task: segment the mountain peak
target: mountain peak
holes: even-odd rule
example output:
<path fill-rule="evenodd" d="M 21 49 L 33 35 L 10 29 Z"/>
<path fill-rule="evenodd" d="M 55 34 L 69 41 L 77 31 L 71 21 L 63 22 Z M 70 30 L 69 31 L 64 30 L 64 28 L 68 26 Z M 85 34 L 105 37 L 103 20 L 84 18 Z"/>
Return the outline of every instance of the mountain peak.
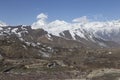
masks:
<path fill-rule="evenodd" d="M 0 26 L 5 27 L 3 26 L 7 26 L 7 24 L 1 21 L 0 22 Z"/>

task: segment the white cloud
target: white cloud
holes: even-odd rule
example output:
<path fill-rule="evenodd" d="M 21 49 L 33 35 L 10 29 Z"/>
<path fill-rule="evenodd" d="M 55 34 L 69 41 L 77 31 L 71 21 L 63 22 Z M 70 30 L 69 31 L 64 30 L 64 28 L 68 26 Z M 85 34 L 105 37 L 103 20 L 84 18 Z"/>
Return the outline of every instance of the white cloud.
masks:
<path fill-rule="evenodd" d="M 38 15 L 37 18 L 38 19 L 47 19 L 48 17 L 46 14 L 42 13 Z"/>
<path fill-rule="evenodd" d="M 32 25 L 32 29 L 45 28 L 43 27 L 47 24 L 46 20 L 48 17 L 46 14 L 42 13 L 38 15 L 37 18 L 38 19 L 36 23 L 35 21 Z"/>
<path fill-rule="evenodd" d="M 72 20 L 72 22 L 82 23 L 86 23 L 90 21 L 87 19 L 87 16 L 82 16 L 84 17 L 77 18 Z"/>

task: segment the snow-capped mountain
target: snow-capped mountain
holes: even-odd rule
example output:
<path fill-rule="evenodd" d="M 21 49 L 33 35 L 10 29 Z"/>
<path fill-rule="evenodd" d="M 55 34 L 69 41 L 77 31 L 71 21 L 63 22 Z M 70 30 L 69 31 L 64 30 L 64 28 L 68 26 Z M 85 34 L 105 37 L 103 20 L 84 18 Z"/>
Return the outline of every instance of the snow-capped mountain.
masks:
<path fill-rule="evenodd" d="M 119 40 L 120 38 L 118 37 L 119 35 L 119 21 L 112 23 L 114 22 L 109 22 L 105 23 L 101 22 L 92 22 L 88 24 L 89 23 L 79 23 L 69 24 L 63 21 L 56 21 L 52 23 L 50 23 L 48 27 L 44 26 L 43 28 L 36 29 L 32 29 L 33 26 L 25 26 L 21 25 L 17 26 L 1 26 L 0 33 L 0 39 L 8 38 L 12 37 L 16 37 L 21 41 L 25 43 L 27 42 L 32 43 L 44 43 L 49 45 L 53 47 L 66 47 L 68 48 L 79 47 L 77 48 L 82 47 L 114 47 L 119 46 L 118 42 Z M 117 42 L 117 39 L 114 38 L 118 38 L 118 40 Z M 55 24 L 58 23 L 57 25 Z M 52 26 L 53 25 L 55 26 Z M 112 27 L 113 26 L 115 27 Z"/>
<path fill-rule="evenodd" d="M 88 41 L 91 41 L 95 43 L 100 43 L 98 44 L 102 45 L 105 43 L 101 43 L 97 40 L 96 39 L 107 41 L 111 41 L 119 43 L 120 41 L 120 20 L 116 20 L 103 22 L 96 22 L 98 21 L 94 22 L 96 21 L 92 22 L 82 22 L 74 23 L 70 23 L 63 21 L 57 20 L 55 21 L 54 21 L 50 23 L 41 26 L 40 27 L 39 22 L 35 24 L 35 22 L 32 26 L 32 29 L 37 26 L 37 28 L 41 28 L 47 31 L 48 33 L 61 37 L 73 40 L 81 41 L 81 39 Z"/>
<path fill-rule="evenodd" d="M 3 26 L 1 27 L 6 26 L 7 26 L 7 24 L 1 21 L 0 22 L 0 26 Z"/>

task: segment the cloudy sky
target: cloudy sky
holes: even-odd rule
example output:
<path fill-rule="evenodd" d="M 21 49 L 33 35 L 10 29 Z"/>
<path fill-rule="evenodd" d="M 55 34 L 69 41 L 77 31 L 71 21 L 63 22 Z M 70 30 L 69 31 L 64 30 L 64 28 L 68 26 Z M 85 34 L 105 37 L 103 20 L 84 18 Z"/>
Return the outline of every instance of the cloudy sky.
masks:
<path fill-rule="evenodd" d="M 83 22 L 87 22 L 88 20 L 87 18 L 89 18 L 89 20 L 98 20 L 100 21 L 111 20 L 120 19 L 120 0 L 0 0 L 0 21 L 6 22 L 7 23 L 11 25 L 16 25 L 23 24 L 30 25 L 32 24 L 39 19 L 41 22 L 40 26 L 41 25 L 47 24 L 43 22 L 49 22 L 57 20 L 62 20 L 68 22 L 78 22 L 82 20 Z M 37 16 L 37 19 L 36 18 Z M 45 21 L 46 20 L 48 21 Z"/>

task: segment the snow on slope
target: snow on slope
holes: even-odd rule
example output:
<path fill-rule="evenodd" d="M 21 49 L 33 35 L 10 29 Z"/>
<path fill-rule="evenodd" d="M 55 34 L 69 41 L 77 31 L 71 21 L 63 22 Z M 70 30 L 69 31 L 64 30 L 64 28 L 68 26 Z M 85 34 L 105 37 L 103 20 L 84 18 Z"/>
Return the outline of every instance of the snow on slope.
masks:
<path fill-rule="evenodd" d="M 7 24 L 1 21 L 0 22 L 0 26 L 3 26 L 1 27 L 6 26 L 7 26 Z"/>
<path fill-rule="evenodd" d="M 46 17 L 44 13 L 44 16 L 43 13 L 39 15 L 37 16 L 39 16 L 38 21 L 33 23 L 32 25 L 32 29 L 35 29 L 42 28 L 50 33 L 57 36 L 60 36 L 59 32 L 60 33 L 61 33 L 66 30 L 68 30 L 73 38 L 74 39 L 75 39 L 75 35 L 77 35 L 81 37 L 81 38 L 88 39 L 85 36 L 86 33 L 89 34 L 89 37 L 94 35 L 94 36 L 98 37 L 102 37 L 98 34 L 100 33 L 102 35 L 106 35 L 111 36 L 112 33 L 117 34 L 120 32 L 120 20 L 107 21 L 103 22 L 95 21 L 89 21 L 86 16 L 84 16 L 80 18 L 73 19 L 73 22 L 71 23 L 65 22 L 67 21 L 57 20 L 47 23 L 46 20 L 48 18 L 46 14 Z M 43 24 L 45 25 L 40 25 Z"/>

